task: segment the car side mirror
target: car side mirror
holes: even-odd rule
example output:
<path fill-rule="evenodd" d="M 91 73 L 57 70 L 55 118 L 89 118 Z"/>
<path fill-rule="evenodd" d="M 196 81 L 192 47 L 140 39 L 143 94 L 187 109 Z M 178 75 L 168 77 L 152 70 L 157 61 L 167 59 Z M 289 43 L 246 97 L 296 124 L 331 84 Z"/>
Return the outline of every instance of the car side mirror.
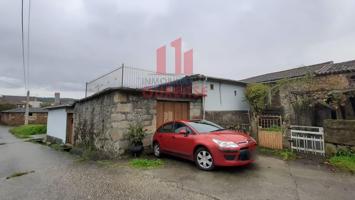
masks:
<path fill-rule="evenodd" d="M 189 135 L 188 134 L 187 130 L 185 129 L 181 129 L 179 132 L 179 134 L 181 134 L 185 136 Z"/>

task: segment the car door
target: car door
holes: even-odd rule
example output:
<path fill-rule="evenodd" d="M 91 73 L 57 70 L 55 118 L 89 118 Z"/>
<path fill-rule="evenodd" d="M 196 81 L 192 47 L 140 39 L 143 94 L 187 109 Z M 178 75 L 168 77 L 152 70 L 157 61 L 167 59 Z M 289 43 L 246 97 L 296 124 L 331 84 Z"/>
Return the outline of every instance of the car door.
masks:
<path fill-rule="evenodd" d="M 166 151 L 171 151 L 172 147 L 171 146 L 171 142 L 174 132 L 174 122 L 170 122 L 163 125 L 157 130 L 158 134 L 158 139 L 160 146 L 161 150 Z"/>
<path fill-rule="evenodd" d="M 185 157 L 191 157 L 193 153 L 195 135 L 191 129 L 183 123 L 179 122 L 178 122 L 174 125 L 173 144 L 173 150 L 175 153 Z M 183 129 L 184 129 L 188 132 L 187 133 L 186 135 L 178 133 Z"/>

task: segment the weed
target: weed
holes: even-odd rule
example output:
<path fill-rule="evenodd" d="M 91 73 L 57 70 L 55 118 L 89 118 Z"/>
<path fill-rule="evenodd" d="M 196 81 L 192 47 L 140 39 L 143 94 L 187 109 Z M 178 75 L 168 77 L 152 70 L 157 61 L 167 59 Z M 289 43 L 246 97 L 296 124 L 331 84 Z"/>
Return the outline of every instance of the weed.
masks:
<path fill-rule="evenodd" d="M 287 149 L 282 150 L 272 149 L 262 147 L 258 147 L 258 152 L 263 154 L 275 156 L 280 158 L 284 160 L 295 160 L 297 157 L 295 153 Z"/>
<path fill-rule="evenodd" d="M 45 134 L 46 132 L 46 127 L 45 125 L 37 124 L 33 124 L 29 125 L 24 125 L 16 127 L 10 129 L 10 132 L 14 135 L 19 138 L 30 138 L 32 134 L 33 135 L 40 134 Z"/>
<path fill-rule="evenodd" d="M 165 163 L 162 160 L 158 159 L 134 159 L 130 161 L 130 165 L 135 168 L 139 168 L 148 169 L 157 168 L 163 165 Z"/>
<path fill-rule="evenodd" d="M 348 154 L 344 155 L 336 155 L 330 158 L 329 161 L 332 165 L 341 169 L 351 171 L 349 172 L 355 173 L 355 154 Z"/>

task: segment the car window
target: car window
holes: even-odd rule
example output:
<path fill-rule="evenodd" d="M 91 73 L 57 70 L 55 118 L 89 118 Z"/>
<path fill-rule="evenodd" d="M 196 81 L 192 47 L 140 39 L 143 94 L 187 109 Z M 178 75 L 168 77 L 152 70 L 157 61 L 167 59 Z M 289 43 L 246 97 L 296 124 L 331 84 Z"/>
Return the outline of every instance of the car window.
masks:
<path fill-rule="evenodd" d="M 182 123 L 175 123 L 175 129 L 174 127 L 175 131 L 173 132 L 178 133 L 181 131 L 181 130 L 186 129 L 186 130 L 188 134 L 192 133 L 192 131 L 189 127 Z"/>
<path fill-rule="evenodd" d="M 159 128 L 158 131 L 160 133 L 172 133 L 173 131 L 173 122 L 169 123 L 168 123 Z"/>
<path fill-rule="evenodd" d="M 206 133 L 220 130 L 224 130 L 224 128 L 218 125 L 211 122 L 204 120 L 200 120 L 202 121 L 195 121 L 187 122 L 187 124 L 191 126 L 193 128 L 200 133 Z"/>

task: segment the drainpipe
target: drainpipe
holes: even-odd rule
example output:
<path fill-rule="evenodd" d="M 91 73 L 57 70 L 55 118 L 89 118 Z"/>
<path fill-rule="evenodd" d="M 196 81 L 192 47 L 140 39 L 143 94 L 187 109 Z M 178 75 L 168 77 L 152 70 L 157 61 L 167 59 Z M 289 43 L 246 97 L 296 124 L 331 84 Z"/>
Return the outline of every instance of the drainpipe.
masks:
<path fill-rule="evenodd" d="M 207 77 L 205 77 L 205 80 L 203 82 L 203 86 L 202 90 L 203 92 L 205 88 L 206 90 L 206 94 L 203 94 L 203 99 L 202 97 L 203 105 L 203 121 L 205 118 L 205 98 L 207 94 L 207 88 L 206 84 L 207 80 Z"/>

